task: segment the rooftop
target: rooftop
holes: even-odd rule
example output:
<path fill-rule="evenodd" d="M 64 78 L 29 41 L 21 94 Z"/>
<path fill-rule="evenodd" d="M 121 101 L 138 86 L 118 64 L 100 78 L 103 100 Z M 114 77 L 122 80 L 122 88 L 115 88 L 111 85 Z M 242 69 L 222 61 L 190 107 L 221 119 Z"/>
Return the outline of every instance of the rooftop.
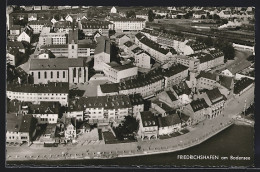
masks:
<path fill-rule="evenodd" d="M 137 67 L 131 64 L 123 65 L 121 65 L 115 62 L 110 62 L 112 63 L 105 63 L 108 65 L 112 68 L 118 71 L 126 70 L 132 68 L 137 68 Z"/>
<path fill-rule="evenodd" d="M 233 78 L 232 77 L 224 76 L 220 75 L 219 78 L 219 84 L 220 84 L 225 87 L 225 88 L 230 89 L 233 87 Z"/>
<path fill-rule="evenodd" d="M 198 111 L 209 107 L 205 100 L 206 99 L 196 99 L 198 100 L 193 100 L 190 104 L 194 112 L 197 112 Z"/>
<path fill-rule="evenodd" d="M 12 41 L 8 41 L 7 43 L 7 47 L 8 49 L 11 48 L 25 49 L 24 46 L 21 42 L 15 41 L 16 42 Z"/>
<path fill-rule="evenodd" d="M 143 34 L 140 32 L 135 35 L 138 40 L 142 43 L 151 48 L 165 55 L 169 53 L 170 51 L 173 54 L 177 54 L 176 50 L 173 48 L 161 48 L 163 47 L 159 44 L 149 39 Z"/>
<path fill-rule="evenodd" d="M 165 127 L 172 126 L 178 124 L 180 124 L 182 122 L 179 116 L 177 115 L 179 114 L 172 114 L 174 115 L 169 115 L 165 117 L 158 117 L 159 127 Z"/>
<path fill-rule="evenodd" d="M 31 59 L 30 64 L 30 70 L 66 70 L 70 67 L 83 67 L 87 65 L 85 59 L 81 58 L 74 58 L 76 59 L 68 58 L 51 58 L 49 59 Z"/>
<path fill-rule="evenodd" d="M 130 47 L 133 45 L 134 45 L 134 43 L 130 41 L 128 41 L 124 43 L 125 46 Z"/>
<path fill-rule="evenodd" d="M 207 72 L 203 71 L 201 71 L 199 75 L 196 77 L 197 79 L 202 78 L 206 78 L 212 80 L 217 81 L 218 76 L 217 78 L 218 75 L 214 73 Z"/>
<path fill-rule="evenodd" d="M 68 94 L 69 90 L 69 84 L 67 83 L 57 83 L 39 84 L 36 85 L 32 84 L 22 84 L 7 83 L 7 91 L 19 92 L 32 93 L 64 93 Z"/>
<path fill-rule="evenodd" d="M 142 123 L 144 128 L 145 127 L 149 127 L 158 126 L 158 121 L 157 119 L 152 112 L 148 111 L 142 111 L 144 112 L 140 112 Z"/>
<path fill-rule="evenodd" d="M 110 42 L 108 38 L 103 36 L 101 36 L 97 38 L 97 46 L 96 46 L 94 54 L 96 55 L 97 54 L 105 52 L 105 53 L 110 54 Z"/>
<path fill-rule="evenodd" d="M 186 82 L 182 82 L 177 85 L 175 85 L 172 87 L 176 94 L 179 96 L 184 94 L 189 95 L 191 94 L 191 90 L 188 86 Z"/>
<path fill-rule="evenodd" d="M 226 100 L 226 97 L 223 95 L 221 93 L 218 88 L 214 88 L 214 89 L 206 91 L 206 93 L 208 97 L 212 103 L 213 104 L 215 104 L 221 101 Z"/>

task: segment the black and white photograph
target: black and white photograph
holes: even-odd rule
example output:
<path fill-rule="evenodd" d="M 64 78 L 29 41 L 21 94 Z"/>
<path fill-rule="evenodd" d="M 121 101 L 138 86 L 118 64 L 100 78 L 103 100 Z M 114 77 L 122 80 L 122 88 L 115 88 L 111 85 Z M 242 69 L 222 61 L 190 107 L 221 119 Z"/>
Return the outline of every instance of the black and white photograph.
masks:
<path fill-rule="evenodd" d="M 160 167 L 254 167 L 255 81 L 255 7 L 224 6 L 220 7 L 198 6 L 91 6 L 6 5 L 6 73 L 5 152 L 6 167 L 30 166 L 37 167 L 45 166 L 108 167 L 133 167 L 137 166 Z"/>

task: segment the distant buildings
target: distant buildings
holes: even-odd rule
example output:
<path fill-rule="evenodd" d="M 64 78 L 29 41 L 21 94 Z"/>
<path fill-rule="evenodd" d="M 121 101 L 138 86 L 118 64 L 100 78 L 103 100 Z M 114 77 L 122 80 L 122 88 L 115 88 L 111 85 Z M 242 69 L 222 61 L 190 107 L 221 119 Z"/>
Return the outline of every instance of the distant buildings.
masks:
<path fill-rule="evenodd" d="M 114 24 L 114 29 L 118 31 L 118 30 L 121 31 L 139 31 L 143 29 L 144 27 L 145 29 L 145 19 L 139 18 L 114 18 L 110 19 L 110 22 Z"/>
<path fill-rule="evenodd" d="M 33 33 L 36 34 L 41 33 L 42 30 L 45 25 L 45 27 L 49 27 L 49 29 L 52 25 L 52 24 L 51 22 L 47 20 L 48 21 L 42 20 L 32 20 L 28 23 L 29 25 L 33 30 Z"/>
<path fill-rule="evenodd" d="M 84 19 L 79 22 L 79 29 L 84 30 L 82 31 L 86 34 L 84 35 L 92 35 L 97 31 L 99 31 L 102 35 L 107 36 L 109 36 L 109 30 L 114 30 L 114 26 L 113 23 L 112 23 L 108 21 L 91 21 Z"/>

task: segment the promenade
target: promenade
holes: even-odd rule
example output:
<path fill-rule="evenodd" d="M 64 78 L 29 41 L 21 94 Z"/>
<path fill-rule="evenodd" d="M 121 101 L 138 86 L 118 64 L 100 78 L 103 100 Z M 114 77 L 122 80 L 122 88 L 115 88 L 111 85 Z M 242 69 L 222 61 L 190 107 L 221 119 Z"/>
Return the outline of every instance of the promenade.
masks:
<path fill-rule="evenodd" d="M 190 132 L 179 136 L 167 139 L 159 140 L 152 140 L 129 143 L 114 144 L 98 145 L 80 145 L 62 146 L 50 148 L 42 147 L 44 148 L 28 147 L 7 147 L 7 152 L 6 157 L 7 161 L 16 160 L 51 160 L 74 159 L 94 159 L 124 157 L 133 156 L 137 156 L 170 152 L 174 152 L 180 150 L 186 149 L 199 144 L 225 129 L 233 124 L 236 117 L 243 111 L 246 102 L 247 108 L 254 100 L 254 86 L 240 96 L 234 99 L 229 100 L 228 104 L 227 104 L 223 114 L 211 120 L 206 120 L 198 124 L 199 125 L 189 127 Z"/>

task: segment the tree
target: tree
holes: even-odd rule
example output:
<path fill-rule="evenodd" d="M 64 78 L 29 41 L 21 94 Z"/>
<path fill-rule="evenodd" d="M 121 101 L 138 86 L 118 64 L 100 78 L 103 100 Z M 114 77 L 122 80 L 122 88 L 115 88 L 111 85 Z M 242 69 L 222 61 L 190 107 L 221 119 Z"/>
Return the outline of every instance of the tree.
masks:
<path fill-rule="evenodd" d="M 201 19 L 206 19 L 205 15 L 203 15 L 202 14 Z"/>
<path fill-rule="evenodd" d="M 124 140 L 124 138 L 133 139 L 134 139 L 134 132 L 135 134 L 138 130 L 139 124 L 140 123 L 136 120 L 137 119 L 131 116 L 125 116 L 125 119 L 118 127 L 114 128 L 115 133 L 118 139 L 120 140 Z"/>
<path fill-rule="evenodd" d="M 83 31 L 84 30 L 78 30 L 78 39 L 81 40 L 85 39 L 85 35 Z"/>
<path fill-rule="evenodd" d="M 136 15 L 134 11 L 132 9 L 131 11 L 127 11 L 126 13 L 126 17 L 129 18 L 136 18 Z"/>
<path fill-rule="evenodd" d="M 148 13 L 148 18 L 149 22 L 150 22 L 154 21 L 155 15 L 152 10 L 149 10 Z"/>
<path fill-rule="evenodd" d="M 204 43 L 208 46 L 211 47 L 209 46 L 213 46 L 213 41 L 211 37 L 208 37 L 204 39 Z"/>
<path fill-rule="evenodd" d="M 216 14 L 214 14 L 213 17 L 214 20 L 219 20 L 220 18 L 220 16 Z"/>

